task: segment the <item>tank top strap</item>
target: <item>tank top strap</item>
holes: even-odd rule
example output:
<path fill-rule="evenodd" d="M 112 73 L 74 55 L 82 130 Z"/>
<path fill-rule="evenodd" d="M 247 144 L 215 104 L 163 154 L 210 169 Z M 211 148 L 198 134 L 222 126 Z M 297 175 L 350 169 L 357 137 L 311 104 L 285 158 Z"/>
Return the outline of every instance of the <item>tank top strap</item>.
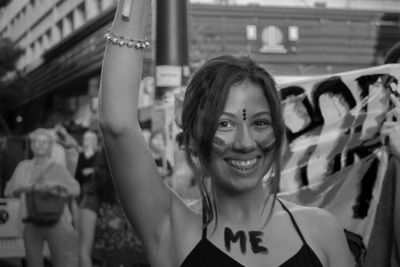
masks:
<path fill-rule="evenodd" d="M 299 236 L 304 244 L 307 244 L 307 242 L 306 242 L 304 237 L 301 232 L 299 227 L 290 211 L 289 210 L 283 203 L 280 199 L 277 198 L 277 199 L 283 208 L 288 214 L 291 220 L 293 225 Z"/>
<path fill-rule="evenodd" d="M 203 225 L 202 235 L 202 239 L 207 239 L 207 225 Z"/>
<path fill-rule="evenodd" d="M 207 226 L 205 212 L 205 206 L 203 202 L 202 215 L 202 239 L 207 239 Z"/>

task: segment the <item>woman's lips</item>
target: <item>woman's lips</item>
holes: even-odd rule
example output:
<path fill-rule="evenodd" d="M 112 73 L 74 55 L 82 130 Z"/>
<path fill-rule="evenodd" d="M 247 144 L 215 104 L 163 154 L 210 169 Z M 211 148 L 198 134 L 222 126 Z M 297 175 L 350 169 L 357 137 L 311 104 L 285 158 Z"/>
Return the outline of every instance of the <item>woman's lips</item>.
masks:
<path fill-rule="evenodd" d="M 259 160 L 258 158 L 254 158 L 250 159 L 245 159 L 247 160 L 239 159 L 228 159 L 226 160 L 227 164 L 237 169 L 242 170 L 249 170 L 255 167 L 257 164 Z"/>

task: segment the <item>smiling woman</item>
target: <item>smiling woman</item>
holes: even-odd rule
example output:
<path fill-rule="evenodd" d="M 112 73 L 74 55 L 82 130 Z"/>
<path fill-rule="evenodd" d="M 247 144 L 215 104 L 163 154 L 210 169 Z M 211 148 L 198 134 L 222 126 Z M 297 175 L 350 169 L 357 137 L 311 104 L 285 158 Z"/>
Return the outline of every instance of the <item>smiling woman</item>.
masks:
<path fill-rule="evenodd" d="M 223 166 L 227 165 L 234 168 L 233 170 L 239 174 L 248 174 L 256 171 L 256 167 L 261 167 L 264 169 L 257 169 L 263 174 L 270 168 L 272 161 L 272 154 L 270 153 L 275 147 L 275 141 L 274 132 L 271 123 L 271 116 L 268 102 L 264 96 L 261 87 L 252 84 L 248 82 L 243 82 L 231 88 L 225 104 L 225 109 L 220 117 L 213 141 L 213 147 L 210 161 L 214 163 L 222 160 Z M 224 174 L 220 174 L 223 176 L 231 176 Z M 243 109 L 240 107 L 249 107 Z"/>
<path fill-rule="evenodd" d="M 198 175 L 198 183 L 202 198 L 203 210 L 200 214 L 188 207 L 183 200 L 162 181 L 139 125 L 137 116 L 139 87 L 143 57 L 143 47 L 120 45 L 111 41 L 107 45 L 103 64 L 100 97 L 100 117 L 107 155 L 115 185 L 128 217 L 144 244 L 151 266 L 269 266 L 346 267 L 353 266 L 353 259 L 346 243 L 343 229 L 339 226 L 334 217 L 325 211 L 317 208 L 302 207 L 277 198 L 280 175 L 281 152 L 285 136 L 280 100 L 273 77 L 267 70 L 248 57 L 222 56 L 208 60 L 191 77 L 186 90 L 180 126 L 182 130 L 177 139 L 180 146 L 185 152 L 188 163 Z M 149 0 L 134 0 L 131 9 L 136 11 L 127 19 L 125 13 L 121 16 L 125 0 L 120 0 L 116 15 L 110 31 L 138 42 L 144 39 L 150 5 Z"/>

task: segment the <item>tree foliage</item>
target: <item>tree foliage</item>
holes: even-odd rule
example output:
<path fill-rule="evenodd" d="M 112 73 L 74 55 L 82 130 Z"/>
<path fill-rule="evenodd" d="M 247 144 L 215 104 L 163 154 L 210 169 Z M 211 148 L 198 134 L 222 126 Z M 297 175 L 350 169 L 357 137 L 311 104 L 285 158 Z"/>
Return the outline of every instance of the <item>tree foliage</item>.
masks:
<path fill-rule="evenodd" d="M 22 91 L 26 84 L 25 80 L 22 74 L 16 70 L 16 65 L 17 61 L 24 51 L 20 48 L 15 46 L 11 40 L 7 38 L 0 38 L 0 109 L 4 107 L 8 103 L 12 102 L 16 99 L 21 95 Z"/>
<path fill-rule="evenodd" d="M 1 8 L 7 5 L 12 1 L 10 0 L 0 0 L 0 8 Z"/>
<path fill-rule="evenodd" d="M 15 69 L 16 63 L 19 57 L 22 55 L 23 51 L 20 47 L 15 47 L 12 41 L 8 38 L 0 38 L 0 78 L 4 78 L 4 77 L 8 72 L 16 70 Z"/>

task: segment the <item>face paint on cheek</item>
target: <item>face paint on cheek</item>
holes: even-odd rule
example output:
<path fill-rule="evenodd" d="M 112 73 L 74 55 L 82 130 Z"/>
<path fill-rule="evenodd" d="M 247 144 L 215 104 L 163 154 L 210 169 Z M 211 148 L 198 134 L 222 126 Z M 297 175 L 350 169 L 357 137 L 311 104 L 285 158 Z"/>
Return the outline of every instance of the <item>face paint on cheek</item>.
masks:
<path fill-rule="evenodd" d="M 274 150 L 277 144 L 276 145 L 276 140 L 273 133 L 268 133 L 261 139 L 257 142 L 263 151 L 268 152 L 270 152 Z"/>
<path fill-rule="evenodd" d="M 222 153 L 225 149 L 227 145 L 227 143 L 221 138 L 217 136 L 214 136 L 213 140 L 212 144 L 213 142 L 213 149 L 218 153 Z"/>

